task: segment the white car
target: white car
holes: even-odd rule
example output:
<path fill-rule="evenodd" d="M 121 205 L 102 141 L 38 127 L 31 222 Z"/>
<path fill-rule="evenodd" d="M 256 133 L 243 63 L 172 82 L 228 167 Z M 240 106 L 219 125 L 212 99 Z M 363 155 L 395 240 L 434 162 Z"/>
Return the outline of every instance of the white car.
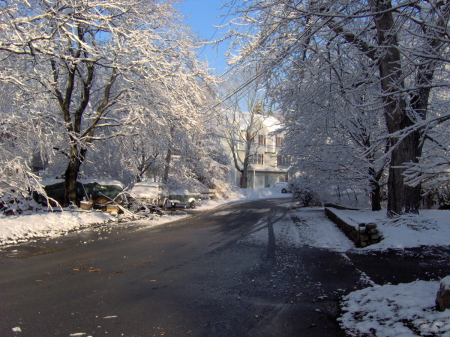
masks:
<path fill-rule="evenodd" d="M 287 182 L 279 182 L 272 185 L 272 188 L 276 188 L 276 189 L 280 190 L 281 193 L 291 193 L 291 191 L 289 187 L 289 183 Z"/>
<path fill-rule="evenodd" d="M 143 202 L 148 204 L 152 204 L 166 209 L 169 197 L 169 189 L 167 185 L 163 183 L 159 182 L 152 182 L 147 181 L 136 183 L 129 193 L 134 198 L 138 198 Z"/>

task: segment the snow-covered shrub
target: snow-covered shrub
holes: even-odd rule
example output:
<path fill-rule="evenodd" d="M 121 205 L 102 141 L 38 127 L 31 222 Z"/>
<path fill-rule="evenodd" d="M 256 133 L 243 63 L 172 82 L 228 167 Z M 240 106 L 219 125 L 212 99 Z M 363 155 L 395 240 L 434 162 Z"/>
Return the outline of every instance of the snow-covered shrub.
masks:
<path fill-rule="evenodd" d="M 30 194 L 22 191 L 17 191 L 12 189 L 4 190 L 2 195 L 0 195 L 0 214 L 7 215 L 15 215 L 22 214 L 39 210 L 44 208 L 33 199 Z"/>
<path fill-rule="evenodd" d="M 369 203 L 371 202 L 369 192 L 357 186 L 351 186 L 346 188 L 342 188 L 338 187 L 333 189 L 324 199 L 328 202 L 338 204 L 345 207 L 356 208 L 369 208 L 371 204 Z M 381 196 L 382 200 L 385 200 L 385 195 L 382 191 Z"/>
<path fill-rule="evenodd" d="M 449 209 L 450 207 L 450 185 L 441 185 L 437 190 L 437 196 L 439 207 L 442 209 Z"/>
<path fill-rule="evenodd" d="M 3 149 L 0 153 L 0 162 L 2 162 L 2 166 L 0 168 L 0 214 L 10 215 L 15 214 L 21 214 L 26 211 L 40 209 L 40 206 L 32 198 L 32 192 L 35 191 L 43 192 L 43 191 L 39 183 L 39 177 L 32 173 L 24 159 L 17 156 L 14 157 L 11 152 L 6 151 Z"/>
<path fill-rule="evenodd" d="M 312 183 L 309 178 L 305 177 L 301 177 L 290 181 L 289 187 L 292 192 L 293 198 L 300 201 L 304 207 L 313 206 L 321 206 L 322 204 L 321 198 L 318 192 L 314 188 Z"/>
<path fill-rule="evenodd" d="M 450 185 L 446 184 L 443 184 L 429 188 L 425 183 L 421 191 L 422 195 L 422 203 L 420 207 L 430 209 L 435 208 L 446 209 L 450 209 Z"/>

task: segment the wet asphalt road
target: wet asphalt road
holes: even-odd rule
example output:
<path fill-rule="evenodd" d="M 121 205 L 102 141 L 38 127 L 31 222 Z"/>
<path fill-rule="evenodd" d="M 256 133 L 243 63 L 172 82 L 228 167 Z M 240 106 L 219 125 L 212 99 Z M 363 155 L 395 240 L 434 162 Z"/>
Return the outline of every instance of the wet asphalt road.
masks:
<path fill-rule="evenodd" d="M 297 248 L 280 245 L 271 229 L 274 222 L 290 215 L 290 199 L 273 199 L 223 207 L 155 228 L 137 227 L 133 225 L 99 228 L 65 236 L 57 239 L 3 249 L 0 254 L 0 336 L 228 336 L 346 336 L 336 323 L 341 296 L 356 289 L 366 287 L 368 278 L 380 284 L 387 283 L 411 282 L 417 279 L 435 279 L 450 274 L 449 259 L 450 249 L 446 248 L 365 254 L 353 252 L 344 254 L 305 246 Z M 251 244 L 241 240 L 261 226 L 268 226 L 267 244 Z"/>

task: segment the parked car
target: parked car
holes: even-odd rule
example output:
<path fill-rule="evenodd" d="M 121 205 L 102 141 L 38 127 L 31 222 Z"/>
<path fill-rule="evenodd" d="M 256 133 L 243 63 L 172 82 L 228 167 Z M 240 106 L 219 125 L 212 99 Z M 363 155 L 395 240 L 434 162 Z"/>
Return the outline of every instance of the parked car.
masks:
<path fill-rule="evenodd" d="M 158 206 L 165 210 L 167 206 L 169 198 L 169 190 L 168 186 L 164 183 L 160 182 L 152 182 L 146 181 L 136 183 L 133 188 L 129 191 L 129 195 L 133 198 L 138 198 L 140 202 L 147 206 Z"/>
<path fill-rule="evenodd" d="M 91 200 L 94 205 L 99 205 L 108 203 L 113 201 L 121 204 L 123 201 L 122 195 L 123 191 L 123 184 L 119 181 L 115 180 L 95 179 L 79 179 L 76 184 L 77 198 L 80 201 L 84 199 L 87 200 Z M 41 182 L 48 197 L 55 200 L 59 203 L 62 204 L 64 200 L 65 187 L 65 183 L 63 179 L 46 179 Z M 39 194 L 35 194 L 35 200 L 41 204 L 45 204 L 47 200 L 45 197 Z"/>
<path fill-rule="evenodd" d="M 171 204 L 171 207 L 177 207 L 177 205 L 180 205 L 192 208 L 195 208 L 196 204 L 200 204 L 201 202 L 201 193 L 191 192 L 190 192 L 186 190 L 174 190 L 176 191 L 171 191 L 169 199 L 169 203 Z"/>
<path fill-rule="evenodd" d="M 82 184 L 84 193 L 87 195 L 86 199 L 91 199 L 95 205 L 96 204 L 100 205 L 114 201 L 120 204 L 123 200 L 123 195 L 122 195 L 124 188 L 123 184 L 119 181 L 115 180 L 95 179 L 84 178 L 77 181 Z"/>
<path fill-rule="evenodd" d="M 279 182 L 272 185 L 272 188 L 276 188 L 276 189 L 280 190 L 281 193 L 291 193 L 290 187 L 288 182 Z"/>

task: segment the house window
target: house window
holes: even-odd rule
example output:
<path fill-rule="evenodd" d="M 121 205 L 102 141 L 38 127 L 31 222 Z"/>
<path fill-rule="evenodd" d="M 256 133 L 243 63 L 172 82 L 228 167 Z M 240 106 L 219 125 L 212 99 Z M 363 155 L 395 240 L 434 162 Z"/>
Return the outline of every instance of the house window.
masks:
<path fill-rule="evenodd" d="M 286 155 L 277 155 L 277 166 L 287 166 L 289 165 L 291 160 L 290 156 Z"/>
<path fill-rule="evenodd" d="M 264 165 L 264 154 L 255 154 L 257 155 L 253 155 L 249 156 L 249 163 L 255 164 Z"/>
<path fill-rule="evenodd" d="M 276 137 L 276 145 L 277 147 L 281 147 L 283 145 L 284 139 L 283 137 Z"/>
<path fill-rule="evenodd" d="M 264 154 L 258 154 L 257 157 L 258 161 L 257 164 L 264 165 Z"/>
<path fill-rule="evenodd" d="M 264 145 L 265 147 L 266 143 L 266 136 L 264 135 L 258 135 L 258 142 L 260 145 Z"/>

